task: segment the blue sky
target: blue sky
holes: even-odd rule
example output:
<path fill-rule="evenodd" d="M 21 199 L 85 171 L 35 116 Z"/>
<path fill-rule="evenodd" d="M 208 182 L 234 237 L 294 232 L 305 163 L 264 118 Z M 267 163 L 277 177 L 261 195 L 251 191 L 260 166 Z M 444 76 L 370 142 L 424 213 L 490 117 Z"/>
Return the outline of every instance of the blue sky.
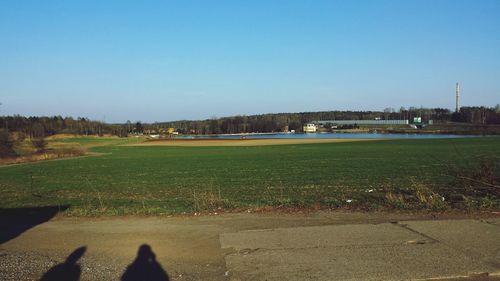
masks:
<path fill-rule="evenodd" d="M 333 110 L 381 110 L 386 107 L 419 106 L 454 108 L 454 87 L 457 80 L 463 85 L 462 104 L 493 106 L 500 102 L 500 1 L 393 0 L 339 1 L 258 1 L 43 1 L 1 0 L 0 8 L 0 114 L 80 116 L 110 122 L 123 122 L 127 120 L 148 122 L 187 119 L 199 119 L 244 114 Z"/>

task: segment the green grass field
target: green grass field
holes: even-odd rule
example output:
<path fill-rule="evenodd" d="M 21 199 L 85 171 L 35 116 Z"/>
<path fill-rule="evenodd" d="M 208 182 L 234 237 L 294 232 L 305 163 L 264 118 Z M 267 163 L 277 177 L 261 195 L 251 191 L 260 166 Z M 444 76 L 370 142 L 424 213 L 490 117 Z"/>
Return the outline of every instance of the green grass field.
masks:
<path fill-rule="evenodd" d="M 500 159 L 500 137 L 477 138 L 420 140 L 396 140 L 361 142 L 241 147 L 141 147 L 109 145 L 91 148 L 91 152 L 102 153 L 98 156 L 40 162 L 0 167 L 0 208 L 55 205 L 72 205 L 66 213 L 71 215 L 124 214 L 155 214 L 189 212 L 222 208 L 249 208 L 269 206 L 316 206 L 329 207 L 352 206 L 373 207 L 397 203 L 397 198 L 391 195 L 418 189 L 429 196 L 439 191 L 452 189 L 456 179 L 453 175 L 459 170 L 466 171 L 475 171 L 482 159 L 490 159 L 494 165 L 493 171 L 497 176 Z M 83 143 L 92 141 L 84 138 L 68 140 Z M 488 199 L 498 206 L 498 196 Z"/>

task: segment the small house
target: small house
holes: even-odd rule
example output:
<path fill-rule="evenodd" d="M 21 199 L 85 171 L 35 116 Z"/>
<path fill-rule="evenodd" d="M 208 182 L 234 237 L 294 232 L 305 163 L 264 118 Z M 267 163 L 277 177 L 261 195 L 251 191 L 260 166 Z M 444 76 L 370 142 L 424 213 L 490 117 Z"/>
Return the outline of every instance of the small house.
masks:
<path fill-rule="evenodd" d="M 303 126 L 303 131 L 306 133 L 315 133 L 317 130 L 317 125 L 312 123 L 308 123 Z"/>

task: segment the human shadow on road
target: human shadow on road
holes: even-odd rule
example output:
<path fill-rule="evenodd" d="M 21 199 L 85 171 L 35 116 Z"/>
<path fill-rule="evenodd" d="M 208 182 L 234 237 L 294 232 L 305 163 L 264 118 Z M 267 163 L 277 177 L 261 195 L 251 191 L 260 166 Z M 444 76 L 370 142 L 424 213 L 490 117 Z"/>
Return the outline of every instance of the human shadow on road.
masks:
<path fill-rule="evenodd" d="M 150 246 L 146 244 L 142 244 L 139 248 L 137 256 L 133 263 L 128 266 L 121 279 L 121 281 L 170 281 L 168 274 L 156 260 L 156 257 Z"/>
<path fill-rule="evenodd" d="M 52 218 L 59 212 L 63 211 L 69 208 L 69 205 L 65 205 L 61 206 L 49 206 L 43 207 L 21 208 L 0 208 L 0 245 L 16 237 L 39 224 L 49 221 Z"/>
<path fill-rule="evenodd" d="M 75 250 L 68 256 L 64 262 L 56 265 L 47 271 L 42 277 L 39 281 L 76 281 L 80 280 L 81 270 L 80 265 L 76 263 L 84 254 L 86 250 L 86 245 Z"/>

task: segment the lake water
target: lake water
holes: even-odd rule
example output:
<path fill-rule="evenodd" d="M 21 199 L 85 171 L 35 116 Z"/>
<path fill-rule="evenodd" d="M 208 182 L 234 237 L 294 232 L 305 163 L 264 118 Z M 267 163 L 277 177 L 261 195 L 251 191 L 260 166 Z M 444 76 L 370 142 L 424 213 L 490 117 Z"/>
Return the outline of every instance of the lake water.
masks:
<path fill-rule="evenodd" d="M 210 135 L 188 136 L 178 136 L 175 138 L 194 139 L 239 139 L 243 138 L 250 139 L 264 139 L 269 138 L 292 139 L 321 139 L 330 138 L 343 139 L 345 138 L 350 139 L 354 138 L 367 139 L 394 138 L 402 139 L 432 139 L 455 138 L 470 137 L 470 136 L 446 134 L 388 134 L 366 133 L 317 133 L 297 134 L 278 133 L 274 134 L 243 134 L 221 135 Z"/>

